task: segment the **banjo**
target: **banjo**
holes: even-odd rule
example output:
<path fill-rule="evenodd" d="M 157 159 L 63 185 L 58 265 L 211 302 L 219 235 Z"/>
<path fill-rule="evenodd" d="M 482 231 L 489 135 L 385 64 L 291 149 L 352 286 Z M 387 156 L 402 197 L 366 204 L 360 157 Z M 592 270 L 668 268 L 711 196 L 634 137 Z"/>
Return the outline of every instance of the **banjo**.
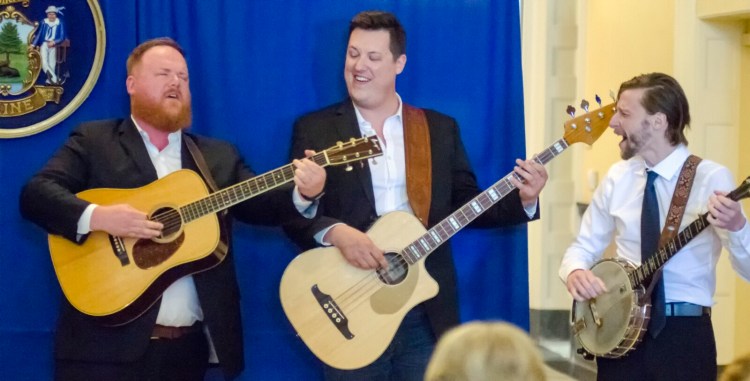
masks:
<path fill-rule="evenodd" d="M 633 350 L 643 337 L 648 327 L 651 306 L 649 302 L 650 291 L 643 286 L 683 247 L 710 225 L 707 219 L 708 213 L 704 213 L 673 238 L 660 247 L 655 255 L 644 261 L 640 267 L 629 261 L 621 258 L 601 260 L 592 266 L 591 271 L 605 282 L 607 292 L 584 302 L 574 301 L 571 313 L 571 326 L 573 334 L 582 347 L 580 351 L 586 359 L 595 356 L 607 358 L 619 358 Z M 744 180 L 740 186 L 726 196 L 735 201 L 750 196 L 750 176 Z"/>

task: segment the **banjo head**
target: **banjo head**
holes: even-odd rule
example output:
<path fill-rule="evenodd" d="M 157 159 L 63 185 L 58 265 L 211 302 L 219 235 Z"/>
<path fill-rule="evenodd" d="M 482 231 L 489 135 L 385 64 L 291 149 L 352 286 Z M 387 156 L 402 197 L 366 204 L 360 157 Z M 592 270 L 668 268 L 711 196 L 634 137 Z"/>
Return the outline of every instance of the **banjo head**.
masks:
<path fill-rule="evenodd" d="M 574 334 L 583 348 L 593 355 L 605 357 L 619 357 L 633 347 L 636 340 L 630 338 L 632 327 L 631 321 L 635 313 L 644 310 L 639 306 L 640 290 L 633 290 L 628 274 L 634 267 L 627 262 L 616 260 L 605 260 L 599 262 L 592 267 L 591 271 L 604 281 L 608 292 L 588 301 L 580 302 L 574 302 L 572 313 L 572 323 Z M 642 317 L 634 320 L 643 322 Z M 636 328 L 640 331 L 642 325 Z"/>

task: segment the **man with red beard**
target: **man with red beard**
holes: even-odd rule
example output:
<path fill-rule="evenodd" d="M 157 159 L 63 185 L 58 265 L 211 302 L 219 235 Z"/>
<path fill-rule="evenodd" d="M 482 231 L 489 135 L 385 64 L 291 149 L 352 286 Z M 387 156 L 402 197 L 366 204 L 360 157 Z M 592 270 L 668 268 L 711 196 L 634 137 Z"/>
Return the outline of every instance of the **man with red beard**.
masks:
<path fill-rule="evenodd" d="M 622 137 L 619 146 L 623 161 L 614 164 L 593 195 L 592 201 L 583 217 L 578 237 L 565 253 L 558 273 L 573 298 L 582 302 L 607 293 L 606 281 L 589 270 L 601 257 L 614 238 L 617 258 L 640 265 L 657 251 L 659 235 L 667 223 L 678 225 L 673 218 L 667 219 L 672 197 L 679 198 L 678 187 L 682 187 L 681 173 L 683 166 L 694 172 L 693 182 L 678 231 L 682 231 L 702 214 L 708 212 L 709 227 L 702 233 L 695 236 L 667 262 L 660 277 L 656 276 L 650 301 L 653 305 L 643 341 L 624 357 L 614 358 L 597 357 L 598 380 L 715 380 L 717 375 L 716 346 L 710 314 L 716 283 L 716 269 L 722 246 L 729 250 L 732 267 L 746 280 L 750 280 L 750 227 L 739 203 L 726 196 L 736 185 L 732 175 L 726 167 L 705 159 L 697 163 L 691 157 L 684 132 L 690 121 L 689 106 L 682 88 L 673 77 L 660 73 L 652 73 L 638 76 L 622 84 L 619 90 L 616 111 L 610 122 L 615 134 Z M 616 315 L 599 309 L 602 319 Z M 612 329 L 616 322 L 603 321 Z"/>
<path fill-rule="evenodd" d="M 145 212 L 126 204 L 96 205 L 76 197 L 76 193 L 93 188 L 135 188 L 143 186 L 182 168 L 198 170 L 198 166 L 187 145 L 190 139 L 194 142 L 218 188 L 222 189 L 255 176 L 251 168 L 243 162 L 236 148 L 229 143 L 184 132 L 191 123 L 191 99 L 187 64 L 181 47 L 172 39 L 161 38 L 147 41 L 135 48 L 128 59 L 126 87 L 131 99 L 131 114 L 129 118 L 85 123 L 75 129 L 65 143 L 39 173 L 35 175 L 23 189 L 20 202 L 23 216 L 36 223 L 52 234 L 60 235 L 74 242 L 82 243 L 91 231 L 103 231 L 113 236 L 148 239 L 160 236 L 163 225 L 148 218 Z M 203 380 L 209 362 L 218 363 L 228 379 L 237 376 L 243 368 L 243 341 L 239 305 L 239 294 L 231 250 L 231 220 L 219 215 L 229 247 L 225 260 L 208 270 L 179 278 L 170 284 L 153 306 L 129 323 L 115 327 L 104 326 L 63 301 L 55 339 L 55 379 L 63 380 Z M 232 207 L 231 215 L 244 222 L 276 225 L 293 215 L 303 214 L 311 203 L 301 198 L 312 199 L 323 191 L 325 171 L 309 159 L 295 160 L 295 189 L 265 193 Z"/>

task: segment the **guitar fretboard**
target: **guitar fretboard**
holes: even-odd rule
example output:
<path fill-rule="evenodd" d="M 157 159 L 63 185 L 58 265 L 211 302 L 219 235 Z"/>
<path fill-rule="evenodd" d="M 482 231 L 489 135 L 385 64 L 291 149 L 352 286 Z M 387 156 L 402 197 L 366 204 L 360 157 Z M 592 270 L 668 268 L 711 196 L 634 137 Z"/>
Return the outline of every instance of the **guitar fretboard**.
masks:
<path fill-rule="evenodd" d="M 216 192 L 200 200 L 185 205 L 180 208 L 180 213 L 186 223 L 211 213 L 215 213 L 235 205 L 256 195 L 291 182 L 294 177 L 294 172 L 295 168 L 293 164 L 289 164 L 275 170 L 257 176 Z M 329 164 L 324 151 L 313 155 L 310 159 L 320 166 L 324 167 Z"/>
<path fill-rule="evenodd" d="M 524 180 L 514 172 L 511 172 L 453 213 L 438 223 L 415 241 L 409 245 L 400 253 L 411 266 L 431 253 L 447 240 L 498 202 L 516 188 L 510 181 L 511 175 L 520 181 Z M 534 160 L 543 165 L 550 161 L 565 150 L 569 146 L 563 137 L 536 156 Z"/>

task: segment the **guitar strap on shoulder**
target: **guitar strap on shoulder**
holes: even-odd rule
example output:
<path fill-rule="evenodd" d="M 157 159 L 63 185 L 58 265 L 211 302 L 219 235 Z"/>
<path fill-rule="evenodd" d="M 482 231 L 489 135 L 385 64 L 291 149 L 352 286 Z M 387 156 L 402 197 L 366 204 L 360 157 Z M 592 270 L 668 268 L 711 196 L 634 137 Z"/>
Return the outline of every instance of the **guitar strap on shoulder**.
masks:
<path fill-rule="evenodd" d="M 659 249 L 675 236 L 678 232 L 686 207 L 687 202 L 692 188 L 697 167 L 702 159 L 695 155 L 690 155 L 683 165 L 678 181 L 673 194 L 670 206 L 659 241 Z"/>
<path fill-rule="evenodd" d="M 431 201 L 432 180 L 430 135 L 427 120 L 423 110 L 403 103 L 402 112 L 403 116 L 406 171 L 406 182 L 407 194 L 410 205 L 415 215 L 426 228 L 429 222 L 429 212 Z"/>
<path fill-rule="evenodd" d="M 209 170 L 204 157 L 191 137 L 183 132 L 182 137 L 190 153 L 200 172 L 202 177 L 211 191 L 216 193 L 219 189 Z M 220 238 L 217 246 L 213 254 L 220 258 L 224 258 L 228 252 L 228 239 L 225 227 L 224 217 L 228 214 L 226 209 L 217 214 L 220 228 Z"/>
<path fill-rule="evenodd" d="M 672 198 L 670 206 L 660 238 L 658 247 L 660 248 L 674 237 L 678 232 L 686 207 L 687 202 L 692 188 L 697 167 L 702 159 L 695 155 L 690 155 L 683 165 Z M 653 278 L 646 291 L 646 295 L 650 296 L 661 275 L 663 268 L 661 268 L 654 274 Z"/>
<path fill-rule="evenodd" d="M 203 178 L 206 182 L 209 188 L 213 192 L 219 191 L 219 189 L 208 169 L 207 164 L 202 154 L 193 140 L 189 135 L 183 133 L 182 137 L 185 142 L 190 154 L 197 166 Z"/>

